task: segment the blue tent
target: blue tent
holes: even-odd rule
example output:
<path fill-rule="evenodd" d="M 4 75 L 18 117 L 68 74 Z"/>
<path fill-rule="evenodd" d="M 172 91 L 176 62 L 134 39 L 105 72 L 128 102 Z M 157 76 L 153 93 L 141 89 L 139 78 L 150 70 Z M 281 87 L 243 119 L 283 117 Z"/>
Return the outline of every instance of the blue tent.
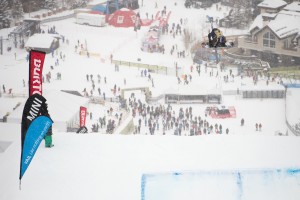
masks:
<path fill-rule="evenodd" d="M 120 9 L 124 7 L 132 9 L 136 9 L 139 8 L 138 1 L 139 0 L 107 0 L 107 2 L 106 4 L 102 4 L 96 5 L 91 8 L 92 12 L 93 13 L 97 13 L 110 14 L 115 12 L 115 11 Z"/>
<path fill-rule="evenodd" d="M 97 5 L 91 8 L 92 12 L 100 12 L 104 14 L 108 14 L 105 12 L 107 11 L 106 4 L 102 5 Z"/>

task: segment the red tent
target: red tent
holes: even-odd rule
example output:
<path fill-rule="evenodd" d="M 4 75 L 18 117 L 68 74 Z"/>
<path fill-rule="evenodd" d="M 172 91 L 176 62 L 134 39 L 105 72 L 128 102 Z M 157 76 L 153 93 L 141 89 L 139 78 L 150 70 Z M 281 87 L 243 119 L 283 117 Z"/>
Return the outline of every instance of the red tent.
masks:
<path fill-rule="evenodd" d="M 122 8 L 122 9 L 115 11 L 112 16 L 109 20 L 108 23 L 113 26 L 118 27 L 134 27 L 135 23 L 137 17 L 135 12 L 126 8 Z"/>

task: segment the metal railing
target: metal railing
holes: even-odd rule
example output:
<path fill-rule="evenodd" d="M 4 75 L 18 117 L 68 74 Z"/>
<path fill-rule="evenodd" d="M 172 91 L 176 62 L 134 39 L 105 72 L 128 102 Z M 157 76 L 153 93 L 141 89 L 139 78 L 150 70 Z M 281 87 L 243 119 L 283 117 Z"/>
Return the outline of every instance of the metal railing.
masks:
<path fill-rule="evenodd" d="M 24 98 L 28 97 L 28 94 L 20 93 L 0 93 L 0 97 L 9 98 Z"/>
<path fill-rule="evenodd" d="M 165 98 L 165 94 L 162 94 L 156 97 L 148 97 L 147 99 L 147 103 L 150 103 L 148 104 L 152 103 L 156 103 L 160 100 Z"/>
<path fill-rule="evenodd" d="M 297 47 L 294 46 L 293 48 L 292 46 L 290 47 L 283 46 L 282 48 L 283 50 L 292 51 L 297 51 Z"/>
<path fill-rule="evenodd" d="M 105 102 L 110 102 L 119 103 L 120 101 L 118 97 L 108 97 L 104 99 L 103 97 L 99 97 L 95 96 L 96 97 L 89 97 L 89 103 L 101 104 L 105 104 Z"/>
<path fill-rule="evenodd" d="M 260 64 L 260 59 L 259 59 L 255 56 L 248 56 L 235 54 L 227 51 L 225 51 L 224 54 L 229 57 L 236 59 L 239 59 L 252 61 L 259 62 Z"/>
<path fill-rule="evenodd" d="M 246 43 L 249 43 L 258 44 L 258 41 L 257 40 L 253 40 L 250 38 L 244 38 L 244 40 L 242 40 Z"/>
<path fill-rule="evenodd" d="M 133 62 L 117 60 L 112 60 L 112 63 L 119 65 L 127 66 L 132 67 L 147 69 L 151 72 L 159 74 L 170 75 L 176 76 L 177 75 L 181 75 L 181 70 L 179 69 L 177 69 L 177 73 L 175 68 L 165 67 L 167 66 L 154 65 L 142 63 Z"/>
<path fill-rule="evenodd" d="M 293 128 L 293 125 L 292 127 L 286 118 L 286 124 L 290 131 L 296 136 L 300 136 L 300 131 L 297 131 L 297 130 Z"/>

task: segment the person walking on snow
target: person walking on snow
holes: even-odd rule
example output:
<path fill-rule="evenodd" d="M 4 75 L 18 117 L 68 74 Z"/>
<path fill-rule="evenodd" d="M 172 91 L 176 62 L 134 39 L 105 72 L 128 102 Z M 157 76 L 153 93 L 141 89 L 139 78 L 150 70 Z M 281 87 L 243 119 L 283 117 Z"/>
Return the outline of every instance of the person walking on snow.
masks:
<path fill-rule="evenodd" d="M 241 126 L 244 126 L 244 119 L 242 117 L 241 122 Z"/>
<path fill-rule="evenodd" d="M 262 127 L 261 123 L 259 123 L 259 131 L 261 131 Z"/>
<path fill-rule="evenodd" d="M 227 127 L 226 132 L 227 135 L 229 133 L 229 129 Z"/>
<path fill-rule="evenodd" d="M 45 140 L 45 146 L 46 148 L 50 148 L 54 146 L 52 143 L 52 127 L 50 127 L 44 138 Z"/>
<path fill-rule="evenodd" d="M 52 133 L 53 135 L 52 129 L 52 125 L 48 130 L 48 131 L 44 137 L 45 142 L 45 146 L 46 148 L 50 148 L 54 146 L 52 142 Z M 47 103 L 46 106 L 46 111 L 45 115 L 50 118 L 50 116 L 47 110 Z"/>
<path fill-rule="evenodd" d="M 98 83 L 102 82 L 101 81 L 101 77 L 98 73 L 97 78 L 98 76 Z"/>

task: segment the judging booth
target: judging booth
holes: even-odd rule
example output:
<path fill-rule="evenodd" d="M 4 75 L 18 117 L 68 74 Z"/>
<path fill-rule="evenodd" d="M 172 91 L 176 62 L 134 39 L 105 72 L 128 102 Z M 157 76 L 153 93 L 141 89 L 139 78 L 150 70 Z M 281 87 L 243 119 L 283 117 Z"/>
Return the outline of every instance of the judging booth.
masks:
<path fill-rule="evenodd" d="M 199 104 L 203 103 L 208 104 L 206 103 L 220 104 L 222 101 L 222 96 L 221 91 L 217 89 L 207 90 L 203 88 L 196 86 L 192 86 L 188 88 L 184 87 L 180 87 L 176 89 L 172 88 L 168 89 L 165 93 L 165 104 L 172 103 L 188 104 L 195 103 L 199 103 Z"/>

